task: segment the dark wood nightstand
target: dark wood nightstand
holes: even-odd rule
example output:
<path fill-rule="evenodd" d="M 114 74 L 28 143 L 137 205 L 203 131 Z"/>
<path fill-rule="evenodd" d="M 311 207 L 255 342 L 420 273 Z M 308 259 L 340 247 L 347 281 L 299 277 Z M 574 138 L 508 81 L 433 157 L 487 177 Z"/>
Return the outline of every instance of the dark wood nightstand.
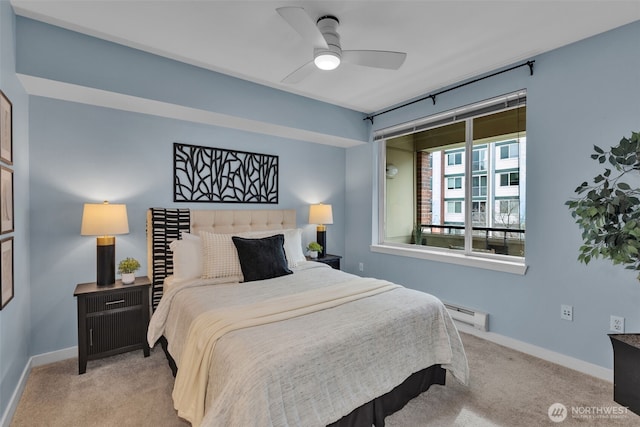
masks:
<path fill-rule="evenodd" d="M 149 357 L 150 351 L 146 336 L 150 317 L 149 292 L 151 282 L 147 276 L 137 278 L 133 284 L 125 285 L 119 280 L 113 285 L 99 286 L 94 282 L 78 284 L 73 295 L 77 297 L 78 327 L 78 346 L 79 374 L 86 373 L 87 360 L 92 360 L 138 349 L 142 349 L 145 357 Z"/>
<path fill-rule="evenodd" d="M 320 262 L 328 265 L 335 269 L 340 270 L 341 266 L 340 265 L 341 261 L 340 261 L 342 257 L 338 255 L 326 254 L 325 257 L 320 258 L 320 257 L 314 259 L 307 256 L 306 258 L 309 262 L 310 261 Z"/>

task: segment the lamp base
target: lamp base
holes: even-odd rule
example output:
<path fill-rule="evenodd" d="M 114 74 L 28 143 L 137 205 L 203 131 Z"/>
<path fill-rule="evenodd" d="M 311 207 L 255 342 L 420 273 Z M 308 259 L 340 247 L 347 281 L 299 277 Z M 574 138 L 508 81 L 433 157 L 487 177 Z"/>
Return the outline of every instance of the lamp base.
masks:
<path fill-rule="evenodd" d="M 113 238 L 112 244 L 102 244 L 98 243 L 97 248 L 97 286 L 105 286 L 115 284 L 115 238 Z"/>
<path fill-rule="evenodd" d="M 326 256 L 326 226 L 318 226 L 317 229 L 317 242 L 322 246 L 322 250 L 318 252 L 318 258 L 322 258 Z"/>

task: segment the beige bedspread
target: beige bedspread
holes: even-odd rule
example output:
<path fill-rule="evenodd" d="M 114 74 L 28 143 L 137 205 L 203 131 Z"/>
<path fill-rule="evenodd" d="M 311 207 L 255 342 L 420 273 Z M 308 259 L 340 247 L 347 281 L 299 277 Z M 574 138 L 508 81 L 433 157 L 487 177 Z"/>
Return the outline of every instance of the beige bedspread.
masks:
<path fill-rule="evenodd" d="M 441 302 L 431 295 L 401 287 L 379 294 L 281 321 L 235 330 L 221 336 L 211 354 L 204 401 L 188 403 L 202 405 L 205 411 L 201 426 L 235 425 L 242 426 L 324 426 L 337 420 L 368 401 L 389 391 L 413 373 L 434 364 L 441 364 L 463 383 L 468 381 L 468 367 L 460 339 L 450 317 Z M 189 371 L 186 360 L 194 360 L 183 350 L 190 326 L 197 317 L 211 310 L 242 311 L 246 307 L 291 293 L 300 294 L 331 285 L 353 283 L 356 277 L 316 263 L 306 263 L 292 275 L 260 282 L 209 285 L 199 280 L 173 287 L 164 297 L 154 315 L 149 330 L 149 341 L 152 345 L 163 333 L 167 338 L 179 370 Z"/>

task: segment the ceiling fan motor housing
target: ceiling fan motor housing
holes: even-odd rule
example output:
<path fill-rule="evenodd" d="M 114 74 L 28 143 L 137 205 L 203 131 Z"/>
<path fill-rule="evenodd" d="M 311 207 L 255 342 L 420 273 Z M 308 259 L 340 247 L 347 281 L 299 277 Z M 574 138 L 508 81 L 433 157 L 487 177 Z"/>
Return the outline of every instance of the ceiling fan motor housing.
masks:
<path fill-rule="evenodd" d="M 318 18 L 317 22 L 317 26 L 327 43 L 328 48 L 314 48 L 314 59 L 321 55 L 326 54 L 336 56 L 340 59 L 342 55 L 342 51 L 340 43 L 340 37 L 337 31 L 339 23 L 338 18 L 329 15 Z"/>

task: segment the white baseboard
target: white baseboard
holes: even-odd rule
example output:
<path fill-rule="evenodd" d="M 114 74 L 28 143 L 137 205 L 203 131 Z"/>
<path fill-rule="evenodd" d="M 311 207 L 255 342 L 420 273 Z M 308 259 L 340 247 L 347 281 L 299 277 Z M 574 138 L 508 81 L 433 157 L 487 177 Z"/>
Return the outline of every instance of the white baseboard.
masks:
<path fill-rule="evenodd" d="M 68 359 L 73 358 L 78 356 L 78 346 L 68 348 L 46 353 L 41 354 L 37 355 L 31 357 L 31 368 L 36 367 Z"/>
<path fill-rule="evenodd" d="M 495 343 L 539 358 L 556 364 L 609 382 L 613 382 L 613 370 L 553 351 L 531 344 L 491 332 L 484 332 L 465 324 L 459 322 L 455 322 L 456 326 L 460 332 L 464 332 Z"/>
<path fill-rule="evenodd" d="M 5 427 L 9 427 L 14 414 L 17 408 L 20 399 L 25 388 L 28 376 L 31 370 L 31 365 L 30 367 L 31 358 L 28 362 L 24 368 L 17 386 L 12 395 L 5 411 L 0 421 L 0 426 Z"/>
<path fill-rule="evenodd" d="M 64 360 L 75 357 L 77 357 L 77 346 L 55 351 L 30 357 L 24 368 L 19 381 L 6 409 L 0 420 L 0 427 L 9 427 L 14 414 L 17 408 L 18 404 L 26 386 L 27 380 L 32 368 Z"/>

